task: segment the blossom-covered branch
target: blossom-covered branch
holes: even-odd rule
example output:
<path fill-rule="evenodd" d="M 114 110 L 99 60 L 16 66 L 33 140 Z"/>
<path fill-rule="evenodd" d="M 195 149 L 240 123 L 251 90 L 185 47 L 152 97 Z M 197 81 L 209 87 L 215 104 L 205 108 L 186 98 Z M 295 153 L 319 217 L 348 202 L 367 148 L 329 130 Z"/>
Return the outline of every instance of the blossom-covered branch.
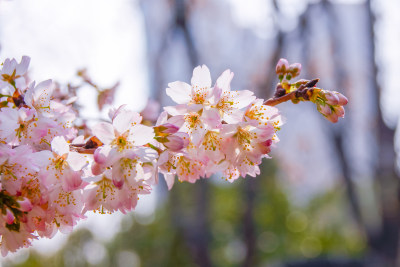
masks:
<path fill-rule="evenodd" d="M 70 232 L 79 220 L 85 218 L 85 213 L 91 211 L 103 213 L 126 212 L 134 209 L 140 196 L 151 192 L 153 186 L 158 183 L 159 173 L 163 175 L 170 190 L 176 179 L 192 183 L 220 172 L 229 183 L 248 175 L 254 177 L 261 173 L 259 167 L 263 158 L 269 158 L 268 154 L 278 141 L 277 133 L 284 121 L 276 105 L 289 100 L 293 102 L 310 101 L 316 104 L 318 109 L 328 120 L 335 122 L 344 115 L 343 107 L 348 101 L 343 95 L 315 87 L 318 80 L 289 82 L 300 74 L 301 64 L 289 64 L 282 58 L 276 66 L 280 81 L 273 98 L 266 101 L 259 99 L 249 90 L 236 91 L 231 89 L 232 72 L 226 69 L 213 85 L 209 70 L 205 65 L 196 67 L 190 84 L 178 81 L 168 84 L 167 94 L 176 102 L 175 106 L 164 107 L 164 111 L 158 116 L 150 115 L 157 122 L 151 127 L 140 113 L 128 109 L 124 106 L 109 111 L 109 122 L 100 122 L 87 131 L 84 127 L 76 125 L 78 110 L 74 105 L 77 96 L 62 94 L 51 80 L 38 83 L 26 84 L 26 73 L 30 59 L 24 56 L 19 64 L 15 59 L 6 59 L 0 70 L 0 230 L 2 255 L 30 245 L 32 240 L 41 237 L 52 238 L 57 231 Z M 87 76 L 80 73 L 86 82 L 98 88 Z M 116 85 L 106 94 L 114 94 Z M 100 101 L 101 107 L 107 102 Z M 141 114 L 147 114 L 151 108 Z"/>

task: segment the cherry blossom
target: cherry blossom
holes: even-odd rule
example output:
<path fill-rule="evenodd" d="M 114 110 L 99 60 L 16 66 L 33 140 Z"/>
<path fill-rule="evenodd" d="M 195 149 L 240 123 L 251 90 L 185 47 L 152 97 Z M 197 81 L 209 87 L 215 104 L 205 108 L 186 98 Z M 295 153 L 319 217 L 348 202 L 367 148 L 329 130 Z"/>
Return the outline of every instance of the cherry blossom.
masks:
<path fill-rule="evenodd" d="M 319 79 L 290 81 L 301 73 L 301 65 L 297 63 L 291 64 L 285 59 L 280 59 L 275 69 L 279 80 L 274 97 L 265 101 L 257 98 L 251 90 L 231 91 L 233 73 L 229 70 L 223 71 L 213 86 L 209 69 L 204 65 L 194 68 L 190 84 L 179 81 L 169 83 L 166 92 L 177 105 L 165 107 L 158 116 L 158 104 L 150 101 L 141 113 L 127 109 L 125 105 L 108 110 L 110 121 L 97 123 L 89 129 L 84 122 L 77 126 L 78 110 L 75 105 L 76 95 L 67 96 L 50 80 L 27 84 L 25 78 L 30 59 L 24 56 L 20 63 L 13 59 L 6 59 L 0 71 L 0 194 L 0 207 L 2 212 L 0 218 L 1 251 L 3 255 L 31 245 L 32 240 L 42 237 L 52 238 L 58 231 L 65 233 L 71 231 L 87 212 L 112 213 L 118 211 L 124 213 L 134 210 L 142 194 L 149 194 L 158 182 L 159 172 L 163 175 L 169 190 L 173 187 L 175 180 L 192 183 L 219 173 L 230 183 L 241 177 L 260 175 L 259 166 L 264 158 L 269 158 L 270 150 L 279 142 L 278 133 L 284 122 L 279 110 L 275 105 L 290 100 L 294 103 L 301 101 L 312 101 L 324 118 L 336 123 L 339 117 L 344 117 L 344 107 L 348 102 L 347 98 L 338 92 L 325 90 L 315 87 Z M 155 126 L 148 126 L 155 121 Z"/>

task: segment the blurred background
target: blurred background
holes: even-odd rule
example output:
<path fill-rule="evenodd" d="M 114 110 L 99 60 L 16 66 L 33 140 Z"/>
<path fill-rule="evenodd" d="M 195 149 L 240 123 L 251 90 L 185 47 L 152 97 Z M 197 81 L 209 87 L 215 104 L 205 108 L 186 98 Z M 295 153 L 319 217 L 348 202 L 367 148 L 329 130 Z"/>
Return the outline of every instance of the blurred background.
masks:
<path fill-rule="evenodd" d="M 228 67 L 235 73 L 232 90 L 251 89 L 260 99 L 272 96 L 277 81 L 274 69 L 279 58 L 284 57 L 291 63 L 300 62 L 303 67 L 301 78 L 320 78 L 320 87 L 341 92 L 349 98 L 345 119 L 334 125 L 323 118 L 311 103 L 285 103 L 279 106 L 287 122 L 278 134 L 281 140 L 271 154 L 272 158 L 264 161 L 260 177 L 240 179 L 231 185 L 217 176 L 193 184 L 179 183 L 169 192 L 163 180 L 150 196 L 141 198 L 137 211 L 129 214 L 91 215 L 69 235 L 58 234 L 54 239 L 35 241 L 32 249 L 24 249 L 1 260 L 1 266 L 268 266 L 276 267 L 325 266 L 400 266 L 400 248 L 399 161 L 396 156 L 400 139 L 396 132 L 400 111 L 400 87 L 397 77 L 400 72 L 400 2 L 391 0 L 117 0 L 72 0 L 68 1 L 38 0 L 0 0 L 0 58 L 15 57 L 19 61 L 23 54 L 31 57 L 30 77 L 38 81 L 51 78 L 61 83 L 79 84 L 76 71 L 85 67 L 92 80 L 105 88 L 120 82 L 113 106 L 128 103 L 133 110 L 141 111 L 150 97 L 165 106 L 173 103 L 164 95 L 168 82 L 179 80 L 189 82 L 194 67 L 205 63 L 211 70 L 213 81 Z M 79 91 L 85 119 L 95 120 L 105 116 L 106 112 L 99 112 L 96 106 L 97 93 L 83 86 Z"/>

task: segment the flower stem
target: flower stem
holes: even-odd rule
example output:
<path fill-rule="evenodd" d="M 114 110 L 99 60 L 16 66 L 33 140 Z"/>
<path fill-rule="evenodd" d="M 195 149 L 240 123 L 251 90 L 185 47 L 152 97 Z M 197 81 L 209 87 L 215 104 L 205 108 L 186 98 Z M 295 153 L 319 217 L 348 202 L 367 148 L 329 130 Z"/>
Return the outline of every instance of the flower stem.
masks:
<path fill-rule="evenodd" d="M 264 105 L 275 106 L 281 103 L 291 100 L 296 99 L 296 91 L 294 91 L 292 92 L 287 94 L 280 97 L 275 98 L 271 98 L 265 101 L 264 104 Z"/>

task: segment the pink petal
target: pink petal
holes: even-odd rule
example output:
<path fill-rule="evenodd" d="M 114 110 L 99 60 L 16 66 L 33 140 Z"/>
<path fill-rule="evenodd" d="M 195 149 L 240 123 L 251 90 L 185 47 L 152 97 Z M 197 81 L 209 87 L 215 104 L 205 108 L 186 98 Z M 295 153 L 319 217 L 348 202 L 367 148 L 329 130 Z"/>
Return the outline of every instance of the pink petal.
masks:
<path fill-rule="evenodd" d="M 204 122 L 208 127 L 209 129 L 213 129 L 218 128 L 221 124 L 221 118 L 218 110 L 214 108 L 210 108 L 212 109 L 203 109 L 203 111 L 202 118 Z"/>
<path fill-rule="evenodd" d="M 98 164 L 96 163 L 97 162 L 93 163 L 91 167 L 91 172 L 92 170 L 93 175 L 99 175 L 105 171 L 103 170 L 107 169 L 102 165 Z"/>
<path fill-rule="evenodd" d="M 112 179 L 113 183 L 118 189 L 122 189 L 123 185 L 124 185 L 123 170 L 120 163 L 119 165 L 118 163 L 114 165 L 112 169 Z"/>
<path fill-rule="evenodd" d="M 169 86 L 166 90 L 166 94 L 174 101 L 178 104 L 184 104 L 188 103 L 191 99 L 191 87 L 189 84 L 182 82 L 178 81 L 167 84 Z"/>
<path fill-rule="evenodd" d="M 81 174 L 81 172 L 76 172 L 71 170 L 64 173 L 66 174 L 63 176 L 62 183 L 63 181 L 62 186 L 63 190 L 69 192 L 69 191 L 73 191 L 79 188 L 82 183 Z"/>

